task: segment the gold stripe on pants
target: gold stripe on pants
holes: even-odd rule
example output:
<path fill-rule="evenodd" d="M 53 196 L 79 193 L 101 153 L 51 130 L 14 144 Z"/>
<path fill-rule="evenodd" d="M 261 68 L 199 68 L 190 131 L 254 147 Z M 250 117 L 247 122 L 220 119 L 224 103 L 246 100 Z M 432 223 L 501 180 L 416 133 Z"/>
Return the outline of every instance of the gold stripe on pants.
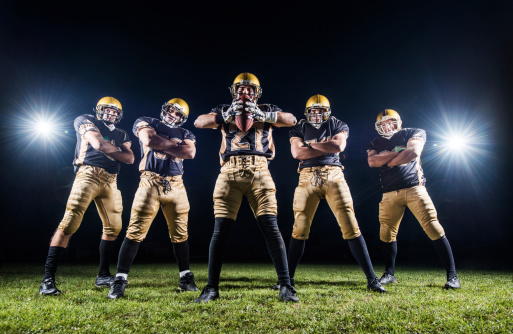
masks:
<path fill-rule="evenodd" d="M 295 191 L 293 207 L 295 220 L 293 228 L 292 237 L 298 240 L 304 240 L 308 239 L 313 218 L 318 206 L 320 200 L 325 198 L 335 216 L 341 230 L 344 239 L 354 239 L 361 235 L 354 211 L 352 197 L 341 167 L 337 166 L 320 166 L 318 167 L 309 167 L 301 169 L 299 183 Z"/>
<path fill-rule="evenodd" d="M 384 193 L 382 200 L 379 205 L 380 239 L 385 242 L 391 242 L 396 241 L 398 231 L 406 206 L 410 209 L 430 239 L 435 240 L 440 238 L 445 235 L 444 229 L 440 224 L 437 218 L 436 210 L 432 201 L 425 187 L 421 185 Z"/>
<path fill-rule="evenodd" d="M 222 217 L 235 220 L 243 197 L 245 195 L 256 218 L 262 215 L 277 215 L 276 187 L 268 168 L 268 163 L 266 157 L 250 155 L 251 156 L 232 156 L 224 162 L 216 183 L 213 196 L 214 202 L 214 213 L 216 218 Z"/>
<path fill-rule="evenodd" d="M 110 174 L 104 169 L 96 166 L 82 165 L 77 172 L 70 195 L 67 202 L 65 215 L 58 228 L 66 234 L 72 234 L 76 232 L 80 226 L 85 212 L 93 200 L 94 200 L 103 224 L 103 233 L 110 236 L 117 236 L 121 230 L 122 224 L 121 214 L 123 209 L 121 194 L 117 187 L 117 174 Z"/>
<path fill-rule="evenodd" d="M 171 242 L 176 243 L 182 242 L 188 240 L 188 213 L 190 208 L 188 199 L 181 175 L 167 177 L 163 177 L 158 174 L 148 171 L 144 171 L 141 176 L 139 187 L 135 195 L 132 207 L 130 221 L 127 231 L 126 238 L 140 242 L 144 240 L 160 206 L 167 222 Z"/>

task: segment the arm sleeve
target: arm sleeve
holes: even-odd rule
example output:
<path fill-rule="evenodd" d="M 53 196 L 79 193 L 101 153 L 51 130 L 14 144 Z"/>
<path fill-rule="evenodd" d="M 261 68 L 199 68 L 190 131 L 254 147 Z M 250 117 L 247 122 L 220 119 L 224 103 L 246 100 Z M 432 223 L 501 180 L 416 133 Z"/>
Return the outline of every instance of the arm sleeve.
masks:
<path fill-rule="evenodd" d="M 100 131 L 94 123 L 84 115 L 77 117 L 74 122 L 74 127 L 76 132 L 83 136 L 87 131 L 91 131 L 100 132 Z"/>
<path fill-rule="evenodd" d="M 346 132 L 346 139 L 349 135 L 349 128 L 347 124 L 341 121 L 337 121 L 337 123 L 335 124 L 333 136 L 334 136 L 339 133 L 344 132 Z"/>
<path fill-rule="evenodd" d="M 150 119 L 146 117 L 139 117 L 135 122 L 132 130 L 134 134 L 138 137 L 139 137 L 139 131 L 144 128 L 154 128 Z"/>
<path fill-rule="evenodd" d="M 290 139 L 291 143 L 294 138 L 298 138 L 304 141 L 304 135 L 302 129 L 302 122 L 299 122 L 289 130 L 289 141 Z"/>
<path fill-rule="evenodd" d="M 187 139 L 191 140 L 195 143 L 196 142 L 196 138 L 194 134 L 190 131 L 186 129 L 184 129 L 184 140 Z"/>
<path fill-rule="evenodd" d="M 423 141 L 425 144 L 426 140 L 426 134 L 425 130 L 421 129 L 411 129 L 410 133 L 408 135 L 408 141 L 412 139 L 419 139 Z"/>

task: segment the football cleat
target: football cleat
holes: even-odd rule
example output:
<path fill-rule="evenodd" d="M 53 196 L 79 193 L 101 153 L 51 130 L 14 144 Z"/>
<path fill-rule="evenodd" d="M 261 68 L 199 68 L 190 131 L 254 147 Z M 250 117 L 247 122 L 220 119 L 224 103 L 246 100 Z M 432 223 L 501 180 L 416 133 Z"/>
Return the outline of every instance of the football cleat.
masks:
<path fill-rule="evenodd" d="M 55 281 L 55 279 L 51 278 L 47 278 L 49 279 L 44 279 L 41 284 L 39 290 L 39 295 L 58 295 L 62 292 L 60 290 L 56 288 Z"/>
<path fill-rule="evenodd" d="M 376 277 L 368 281 L 367 289 L 372 291 L 374 292 L 383 293 L 387 293 L 387 291 L 381 284 L 378 278 Z"/>
<path fill-rule="evenodd" d="M 106 287 L 110 287 L 114 279 L 115 278 L 111 275 L 106 275 L 108 276 L 97 276 L 95 281 L 94 286 L 98 288 Z"/>
<path fill-rule="evenodd" d="M 199 290 L 195 283 L 194 278 L 194 274 L 191 272 L 187 272 L 184 276 L 180 278 L 179 283 L 179 289 L 183 291 L 197 291 Z"/>
<path fill-rule="evenodd" d="M 290 284 L 286 284 L 280 287 L 279 297 L 282 301 L 289 302 L 299 302 L 299 300 L 297 296 L 296 297 L 296 292 L 294 288 Z"/>
<path fill-rule="evenodd" d="M 125 278 L 121 276 L 116 276 L 118 277 L 115 277 L 111 285 L 110 290 L 107 297 L 111 299 L 115 299 L 119 297 L 124 297 L 124 292 L 128 282 Z"/>
<path fill-rule="evenodd" d="M 277 284 L 272 286 L 271 289 L 276 290 L 280 290 L 280 286 L 279 281 Z M 295 287 L 295 283 L 294 278 L 290 278 L 290 285 L 293 287 Z"/>
<path fill-rule="evenodd" d="M 448 279 L 444 286 L 444 289 L 461 289 L 460 281 L 459 280 L 457 276 L 453 276 Z"/>
<path fill-rule="evenodd" d="M 394 275 L 388 273 L 384 273 L 380 279 L 379 278 L 379 282 L 383 285 L 385 285 L 391 283 L 395 283 L 397 284 L 398 282 Z"/>
<path fill-rule="evenodd" d="M 206 285 L 203 289 L 200 295 L 195 301 L 196 303 L 207 302 L 218 299 L 219 297 L 219 290 L 216 288 Z"/>

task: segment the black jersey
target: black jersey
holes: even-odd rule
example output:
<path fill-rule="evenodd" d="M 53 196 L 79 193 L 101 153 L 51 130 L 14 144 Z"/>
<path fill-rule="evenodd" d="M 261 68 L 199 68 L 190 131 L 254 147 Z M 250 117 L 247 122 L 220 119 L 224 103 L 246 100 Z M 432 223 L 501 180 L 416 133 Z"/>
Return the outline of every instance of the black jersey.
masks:
<path fill-rule="evenodd" d="M 76 118 L 74 122 L 74 126 L 77 136 L 77 143 L 75 151 L 75 157 L 73 163 L 75 167 L 75 172 L 77 172 L 80 165 L 87 165 L 100 167 L 104 169 L 109 173 L 114 174 L 118 174 L 120 169 L 120 162 L 99 151 L 95 150 L 90 144 L 84 136 L 87 131 L 92 131 L 99 132 L 105 140 L 118 147 L 121 148 L 124 143 L 131 143 L 129 136 L 126 132 L 111 125 L 110 127 L 106 126 L 104 122 L 89 114 L 85 114 Z"/>
<path fill-rule="evenodd" d="M 297 137 L 306 143 L 313 143 L 326 141 L 330 139 L 338 133 L 345 132 L 347 137 L 349 133 L 349 128 L 345 123 L 332 116 L 317 129 L 314 127 L 304 119 L 300 120 L 289 132 L 290 142 Z M 300 160 L 299 169 L 307 167 L 312 167 L 328 165 L 338 166 L 342 166 L 339 157 L 339 153 L 329 153 L 324 155 L 306 160 Z"/>
<path fill-rule="evenodd" d="M 421 166 L 420 157 L 405 164 L 393 167 L 388 167 L 386 166 L 380 167 L 379 172 L 382 188 L 384 193 L 420 185 L 425 185 L 426 180 Z M 426 140 L 426 134 L 425 130 L 416 128 L 406 128 L 397 132 L 389 139 L 382 137 L 378 137 L 371 141 L 367 147 L 368 150 L 374 150 L 379 153 L 384 152 L 391 152 L 396 147 L 406 148 L 409 140 L 415 138 L 422 140 L 424 143 Z"/>
<path fill-rule="evenodd" d="M 219 126 L 222 133 L 222 140 L 220 154 L 221 164 L 231 156 L 238 155 L 259 155 L 264 156 L 269 160 L 273 160 L 275 153 L 275 148 L 272 136 L 272 124 L 265 122 L 261 122 L 255 121 L 252 127 L 247 131 L 240 131 L 234 123 L 228 124 L 224 123 Z M 258 107 L 264 112 L 281 112 L 280 108 L 271 104 L 259 104 Z M 221 114 L 223 110 L 229 109 L 229 105 L 222 104 L 212 109 L 211 114 Z"/>
<path fill-rule="evenodd" d="M 174 158 L 160 150 L 156 150 L 146 146 L 140 141 L 139 141 L 141 149 L 141 161 L 139 165 L 139 171 L 149 171 L 157 173 L 163 176 L 168 176 L 183 175 L 183 159 L 178 158 Z M 175 139 L 182 141 L 189 139 L 195 142 L 195 136 L 188 130 L 178 127 L 171 127 L 162 122 L 161 120 L 149 117 L 140 117 L 134 122 L 133 131 L 136 136 L 139 137 L 139 131 L 144 128 L 153 128 L 157 134 L 163 136 L 170 140 Z"/>

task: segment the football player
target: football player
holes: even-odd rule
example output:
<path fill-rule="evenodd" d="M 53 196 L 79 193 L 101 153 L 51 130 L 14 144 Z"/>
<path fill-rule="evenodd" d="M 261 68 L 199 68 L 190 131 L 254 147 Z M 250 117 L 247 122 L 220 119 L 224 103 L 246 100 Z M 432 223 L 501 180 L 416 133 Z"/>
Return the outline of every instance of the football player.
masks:
<path fill-rule="evenodd" d="M 55 275 L 57 267 L 65 252 L 71 236 L 77 231 L 82 221 L 84 213 L 94 199 L 103 225 L 103 232 L 100 243 L 100 265 L 99 272 L 94 285 L 98 287 L 108 287 L 113 279 L 109 270 L 111 256 L 115 248 L 115 240 L 121 229 L 122 225 L 121 215 L 122 211 L 122 201 L 121 194 L 117 187 L 116 179 L 120 169 L 120 162 L 130 164 L 134 163 L 134 155 L 131 149 L 131 142 L 127 133 L 115 126 L 122 118 L 123 114 L 122 107 L 119 101 L 112 97 L 105 97 L 99 100 L 95 109 L 96 116 L 85 114 L 75 118 L 74 125 L 77 136 L 77 142 L 73 164 L 76 172 L 76 177 L 68 200 L 64 217 L 55 232 L 51 240 L 45 267 L 45 274 L 39 290 L 39 295 L 58 295 L 61 291 L 55 286 Z"/>
<path fill-rule="evenodd" d="M 196 153 L 195 136 L 188 130 L 181 127 L 187 120 L 189 113 L 189 106 L 185 101 L 179 98 L 174 98 L 165 103 L 162 107 L 160 118 L 142 117 L 136 120 L 133 127 L 133 132 L 139 139 L 141 150 L 141 160 L 139 168 L 142 174 L 138 189 L 133 202 L 130 221 L 125 238 L 121 247 L 118 259 L 117 273 L 108 295 L 111 300 L 123 296 L 127 283 L 127 276 L 138 250 L 140 243 L 144 240 L 160 206 L 168 225 L 169 233 L 179 270 L 179 289 L 185 291 L 197 291 L 193 274 L 189 269 L 188 219 L 189 203 L 184 185 L 182 180 L 184 159 L 193 159 Z"/>
<path fill-rule="evenodd" d="M 363 235 L 361 233 L 355 216 L 351 194 L 343 173 L 343 167 L 339 158 L 339 153 L 344 151 L 349 132 L 348 126 L 343 122 L 332 116 L 329 100 L 325 96 L 317 94 L 309 98 L 306 104 L 305 115 L 306 119 L 302 119 L 289 132 L 292 156 L 300 161 L 298 170 L 300 174 L 299 183 L 295 191 L 293 205 L 295 223 L 289 245 L 288 260 L 291 285 L 295 286 L 294 277 L 297 266 L 303 254 L 306 240 L 308 239 L 313 218 L 321 199 L 326 199 L 335 216 L 341 230 L 343 239 L 348 240 L 351 252 L 362 268 L 367 278 L 367 288 L 375 292 L 386 293 L 374 272 Z"/>
<path fill-rule="evenodd" d="M 294 288 L 290 284 L 284 243 L 277 224 L 277 206 L 275 185 L 268 169 L 268 164 L 275 154 L 272 133 L 273 127 L 291 127 L 297 122 L 292 114 L 283 112 L 277 106 L 270 104 L 256 104 L 262 93 L 259 81 L 252 73 L 241 73 L 235 79 L 230 89 L 233 99 L 231 105 L 222 104 L 212 109 L 211 113 L 199 116 L 195 122 L 195 127 L 219 129 L 222 135 L 220 158 L 222 167 L 215 186 L 214 195 L 214 204 L 215 224 L 209 251 L 209 269 L 208 282 L 195 302 L 206 302 L 219 298 L 219 279 L 229 231 L 234 223 L 243 197 L 246 197 L 265 237 L 269 252 L 273 260 L 281 287 L 279 297 L 283 301 L 298 301 Z M 233 120 L 244 112 L 249 113 L 248 117 L 255 122 L 248 131 L 240 131 Z"/>
<path fill-rule="evenodd" d="M 413 128 L 401 128 L 402 122 L 398 113 L 391 109 L 386 109 L 377 116 L 375 127 L 380 136 L 371 141 L 367 148 L 369 167 L 379 168 L 379 172 L 383 194 L 382 200 L 379 205 L 380 238 L 384 243 L 385 271 L 380 280 L 381 284 L 397 283 L 395 275 L 395 260 L 397 252 L 397 234 L 406 206 L 410 209 L 417 219 L 428 236 L 433 242 L 436 251 L 446 270 L 447 276 L 447 281 L 444 286 L 445 289 L 457 289 L 461 287 L 456 273 L 452 250 L 443 228 L 437 218 L 436 210 L 430 197 L 425 187 L 426 180 L 420 162 L 420 158 L 426 139 L 426 133 L 423 129 Z"/>

